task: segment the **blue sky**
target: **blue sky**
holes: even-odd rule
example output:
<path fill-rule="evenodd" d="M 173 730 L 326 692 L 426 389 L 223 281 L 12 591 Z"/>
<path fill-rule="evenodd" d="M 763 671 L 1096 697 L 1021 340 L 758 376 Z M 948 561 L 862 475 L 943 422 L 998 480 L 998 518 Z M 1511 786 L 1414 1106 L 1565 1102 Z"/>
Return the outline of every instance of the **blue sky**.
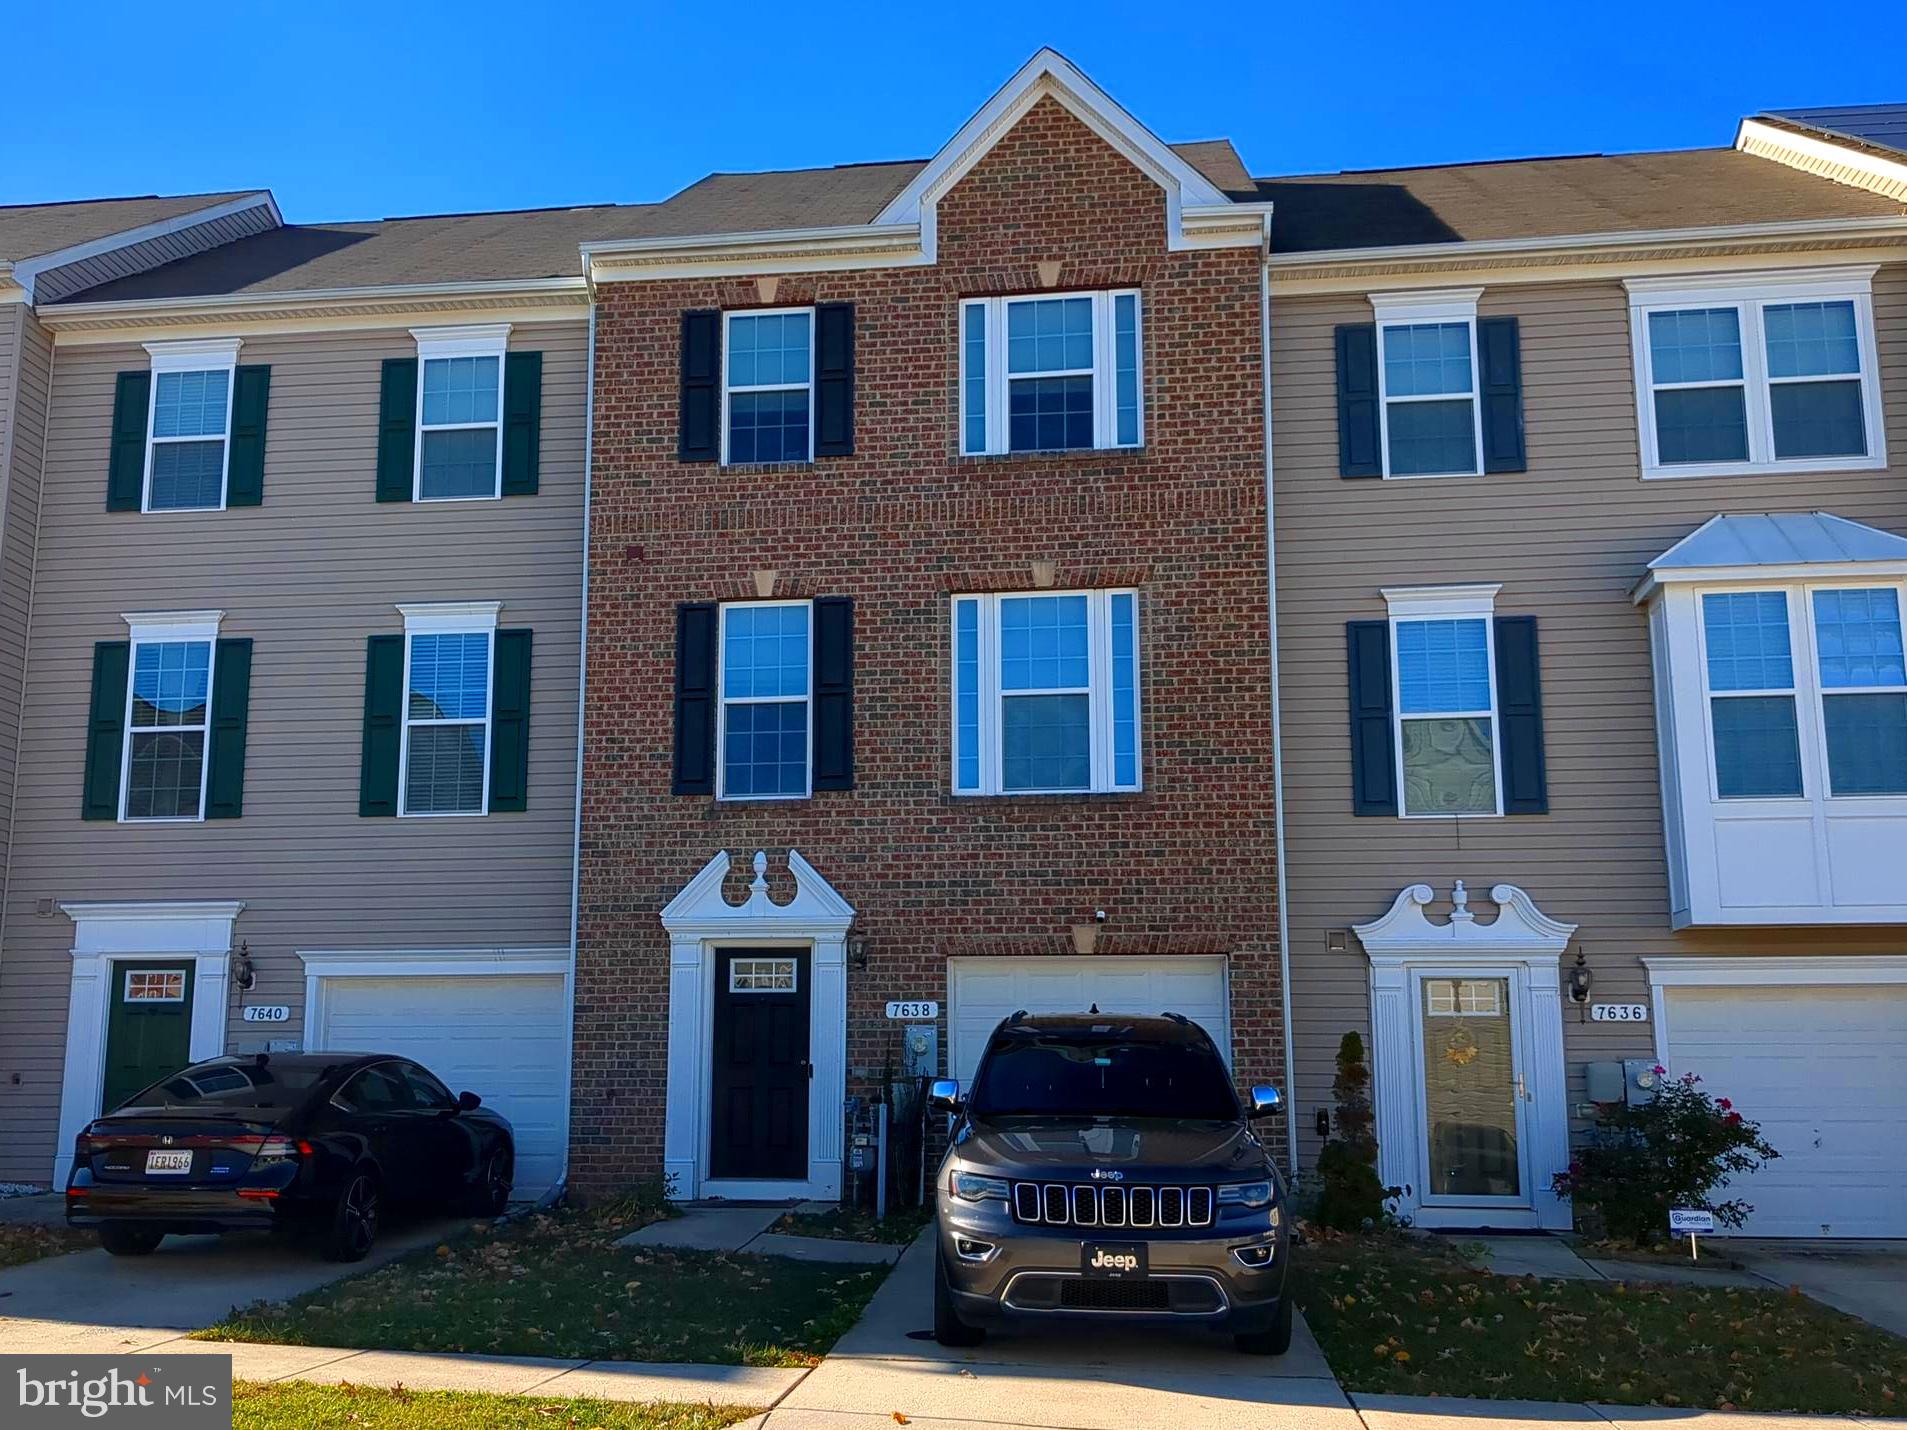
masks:
<path fill-rule="evenodd" d="M 406 1 L 277 3 L 48 6 L 42 1 L 9 17 L 8 140 L 0 164 L 0 202 L 271 186 L 292 222 L 661 198 L 707 173 L 927 156 L 1040 45 L 1055 45 L 1167 141 L 1231 136 L 1255 174 L 1298 173 L 1518 156 L 1730 144 L 1738 116 L 1762 108 L 1907 99 L 1907 5 L 1813 3 L 1799 26 L 1793 4 L 1476 4 L 1469 7 L 1370 4 L 1348 19 L 1319 6 L 1123 3 L 986 6 L 694 5 L 635 0 L 616 5 Z"/>

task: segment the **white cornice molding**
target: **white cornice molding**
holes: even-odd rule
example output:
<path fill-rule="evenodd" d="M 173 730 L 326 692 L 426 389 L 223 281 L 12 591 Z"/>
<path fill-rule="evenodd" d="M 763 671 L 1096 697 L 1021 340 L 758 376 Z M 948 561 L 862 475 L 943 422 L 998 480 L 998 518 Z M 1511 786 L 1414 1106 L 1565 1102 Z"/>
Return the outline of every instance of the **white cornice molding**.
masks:
<path fill-rule="evenodd" d="M 1489 924 L 1479 923 L 1468 907 L 1468 894 L 1463 881 L 1457 880 L 1453 892 L 1453 914 L 1444 924 L 1432 924 L 1425 910 L 1437 897 L 1430 884 L 1418 883 L 1405 887 L 1380 919 L 1352 927 L 1373 963 L 1400 963 L 1429 958 L 1445 961 L 1502 956 L 1518 961 L 1558 961 L 1579 926 L 1558 921 L 1542 913 L 1523 889 L 1509 884 L 1494 884 L 1488 896 L 1498 907 L 1498 917 Z"/>
<path fill-rule="evenodd" d="M 1376 321 L 1383 323 L 1402 322 L 1430 322 L 1474 319 L 1483 287 L 1411 289 L 1373 291 L 1368 295 Z"/>
<path fill-rule="evenodd" d="M 139 641 L 187 640 L 209 640 L 215 638 L 224 614 L 222 608 L 178 611 L 121 613 L 133 639 Z"/>
<path fill-rule="evenodd" d="M 923 247 L 920 226 L 891 224 L 755 231 L 589 242 L 579 246 L 584 267 L 592 283 L 915 266 L 931 262 Z"/>
<path fill-rule="evenodd" d="M 87 920 L 108 919 L 151 922 L 219 919 L 232 922 L 247 905 L 243 900 L 200 901 L 63 902 L 58 905 L 61 911 L 76 923 Z"/>
<path fill-rule="evenodd" d="M 1696 275 L 1629 276 L 1622 281 L 1633 302 L 1661 303 L 1684 300 L 1757 297 L 1771 290 L 1784 291 L 1800 288 L 1856 293 L 1869 292 L 1878 269 L 1877 263 L 1778 269 L 1722 274 L 1706 280 Z"/>
<path fill-rule="evenodd" d="M 660 920 L 673 939 L 694 938 L 844 935 L 855 919 L 855 910 L 796 849 L 788 849 L 788 867 L 797 887 L 795 897 L 786 904 L 775 904 L 768 894 L 766 851 L 757 851 L 753 863 L 755 873 L 747 900 L 741 905 L 729 904 L 722 891 L 731 866 L 728 851 L 718 852 L 661 911 Z"/>
<path fill-rule="evenodd" d="M 1712 956 L 1640 955 L 1653 986 L 1753 987 L 1757 986 L 1898 984 L 1907 983 L 1907 954 L 1878 954 L 1874 955 L 1796 956 Z"/>
<path fill-rule="evenodd" d="M 406 634 L 432 633 L 461 633 L 494 630 L 498 621 L 503 601 L 474 601 L 421 603 L 398 603 L 396 608 L 404 617 Z"/>
<path fill-rule="evenodd" d="M 1890 157 L 1861 145 L 1856 141 L 1837 142 L 1825 136 L 1799 133 L 1750 116 L 1740 122 L 1735 143 L 1736 150 L 1843 184 L 1897 199 L 1907 199 L 1907 158 Z"/>
<path fill-rule="evenodd" d="M 1386 602 L 1389 614 L 1398 619 L 1429 617 L 1486 616 L 1493 614 L 1495 599 L 1502 589 L 1501 583 L 1475 583 L 1477 584 L 1381 588 L 1380 593 Z"/>

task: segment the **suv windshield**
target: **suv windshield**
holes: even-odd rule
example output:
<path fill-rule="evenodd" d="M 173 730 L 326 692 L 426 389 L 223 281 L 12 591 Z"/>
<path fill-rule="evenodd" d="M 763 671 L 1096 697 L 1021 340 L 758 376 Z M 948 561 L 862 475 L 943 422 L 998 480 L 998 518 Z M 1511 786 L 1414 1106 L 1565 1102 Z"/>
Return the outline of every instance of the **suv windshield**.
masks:
<path fill-rule="evenodd" d="M 1227 1070 L 1213 1048 L 1193 1042 L 1140 1040 L 1117 1026 L 1058 1030 L 1020 1031 L 996 1036 L 984 1059 L 968 1105 L 974 1117 L 1043 1116 L 1230 1120 L 1239 1116 L 1239 1105 Z"/>

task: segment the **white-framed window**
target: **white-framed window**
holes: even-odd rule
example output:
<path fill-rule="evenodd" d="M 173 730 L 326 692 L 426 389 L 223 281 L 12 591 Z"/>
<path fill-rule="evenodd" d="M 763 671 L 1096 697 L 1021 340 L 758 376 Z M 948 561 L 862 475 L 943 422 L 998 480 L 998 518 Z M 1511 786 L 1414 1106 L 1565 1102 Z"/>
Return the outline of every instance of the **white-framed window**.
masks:
<path fill-rule="evenodd" d="M 791 958 L 734 958 L 729 965 L 729 992 L 734 993 L 763 992 L 798 992 L 797 977 L 798 960 Z"/>
<path fill-rule="evenodd" d="M 1383 591 L 1389 608 L 1393 688 L 1396 692 L 1395 755 L 1402 817 L 1494 816 L 1503 813 L 1497 751 L 1499 732 L 1495 670 L 1494 601 L 1499 585 L 1393 589 Z"/>
<path fill-rule="evenodd" d="M 1143 443 L 1142 316 L 1138 289 L 962 300 L 960 307 L 960 451 L 970 455 L 1139 447 Z"/>
<path fill-rule="evenodd" d="M 1476 322 L 1478 289 L 1371 294 L 1377 333 L 1382 474 L 1387 478 L 1479 475 L 1483 472 L 1482 428 Z"/>
<path fill-rule="evenodd" d="M 399 815 L 414 817 L 484 815 L 488 808 L 495 633 L 501 602 L 461 602 L 400 606 L 406 626 L 403 716 L 401 741 Z"/>
<path fill-rule="evenodd" d="M 1844 268 L 1720 277 L 1695 283 L 1684 278 L 1628 280 L 1645 478 L 1864 469 L 1886 466 L 1871 291 L 1874 267 Z"/>
<path fill-rule="evenodd" d="M 1897 581 L 1837 581 L 1773 588 L 1702 591 L 1699 598 L 1702 666 L 1710 732 L 1712 791 L 1718 800 L 1789 800 L 1907 795 L 1907 656 L 1903 655 L 1903 610 L 1907 608 L 1907 585 Z"/>
<path fill-rule="evenodd" d="M 814 400 L 814 310 L 810 307 L 724 312 L 723 375 L 723 463 L 728 464 L 805 462 L 813 460 Z"/>
<path fill-rule="evenodd" d="M 416 451 L 413 498 L 416 502 L 501 499 L 504 361 L 510 324 L 412 329 L 419 356 Z"/>
<path fill-rule="evenodd" d="M 226 500 L 231 420 L 236 362 L 241 339 L 146 343 L 151 360 L 151 383 L 141 509 L 147 512 L 223 510 Z"/>
<path fill-rule="evenodd" d="M 127 969 L 124 981 L 124 1002 L 183 1002 L 185 998 L 185 972 L 181 969 L 146 970 L 138 969 Z"/>
<path fill-rule="evenodd" d="M 1502 1015 L 1505 987 L 1502 979 L 1458 979 L 1428 978 L 1424 981 L 1426 1014 L 1437 1017 L 1497 1017 Z"/>
<path fill-rule="evenodd" d="M 813 629 L 812 605 L 807 600 L 724 603 L 719 611 L 718 798 L 729 800 L 806 798 L 811 792 Z"/>
<path fill-rule="evenodd" d="M 222 611 L 126 614 L 131 635 L 130 668 L 125 716 L 119 817 L 123 821 L 196 821 L 202 819 L 209 768 L 209 716 L 213 692 L 214 648 Z"/>
<path fill-rule="evenodd" d="M 953 789 L 956 794 L 1015 794 L 1137 791 L 1141 786 L 1138 592 L 1129 588 L 955 596 L 953 600 Z"/>

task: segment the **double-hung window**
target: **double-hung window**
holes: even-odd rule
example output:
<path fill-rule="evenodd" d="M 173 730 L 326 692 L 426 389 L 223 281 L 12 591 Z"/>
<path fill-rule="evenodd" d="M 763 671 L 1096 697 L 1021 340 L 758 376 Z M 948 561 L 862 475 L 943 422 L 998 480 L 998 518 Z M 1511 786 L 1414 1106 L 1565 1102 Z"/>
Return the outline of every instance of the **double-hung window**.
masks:
<path fill-rule="evenodd" d="M 1143 439 L 1141 303 L 1137 289 L 1034 297 L 998 297 L 963 301 L 960 310 L 960 450 L 968 455 L 1138 447 Z"/>
<path fill-rule="evenodd" d="M 488 811 L 492 710 L 492 673 L 499 602 L 475 602 L 401 607 L 406 620 L 405 665 L 399 814 L 409 816 L 482 815 Z"/>
<path fill-rule="evenodd" d="M 219 612 L 177 617 L 131 617 L 130 677 L 127 690 L 120 816 L 121 820 L 200 820 L 204 815 L 214 664 L 213 656 Z"/>
<path fill-rule="evenodd" d="M 1498 775 L 1498 721 L 1493 609 L 1497 586 L 1481 586 L 1430 591 L 1385 591 L 1390 611 L 1395 688 L 1397 692 L 1396 753 L 1402 816 L 1500 815 L 1502 804 Z"/>
<path fill-rule="evenodd" d="M 1137 592 L 1129 589 L 1068 592 L 958 596 L 953 600 L 953 788 L 960 795 L 1132 791 L 1141 787 Z"/>
<path fill-rule="evenodd" d="M 723 461 L 728 464 L 806 462 L 813 460 L 814 348 L 814 309 L 740 311 L 725 313 Z"/>
<path fill-rule="evenodd" d="M 720 612 L 719 796 L 726 799 L 803 798 L 811 792 L 813 609 L 808 601 L 769 601 L 724 604 Z"/>
<path fill-rule="evenodd" d="M 1685 280 L 1630 280 L 1645 476 L 1666 477 L 1868 468 L 1885 465 L 1871 298 L 1872 268 L 1726 278 L 1700 287 Z"/>
<path fill-rule="evenodd" d="M 1480 289 L 1372 295 L 1379 345 L 1378 375 L 1383 475 L 1387 477 L 1474 475 L 1482 473 L 1482 417 L 1479 399 L 1476 306 Z"/>
<path fill-rule="evenodd" d="M 148 344 L 152 367 L 148 437 L 142 506 L 146 512 L 223 509 L 226 502 L 234 378 L 239 339 L 216 341 Z"/>
<path fill-rule="evenodd" d="M 413 499 L 419 502 L 500 498 L 503 458 L 502 425 L 503 371 L 509 324 L 414 330 L 421 370 L 418 385 L 418 420 Z"/>

